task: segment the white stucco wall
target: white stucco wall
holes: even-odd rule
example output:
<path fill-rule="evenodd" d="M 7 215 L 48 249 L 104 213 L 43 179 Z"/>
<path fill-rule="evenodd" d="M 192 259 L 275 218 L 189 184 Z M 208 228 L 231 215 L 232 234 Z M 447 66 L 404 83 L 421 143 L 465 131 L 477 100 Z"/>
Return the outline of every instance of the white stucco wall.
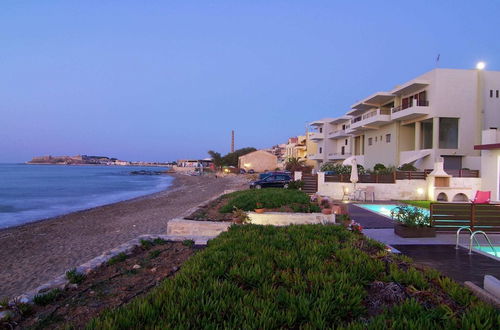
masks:
<path fill-rule="evenodd" d="M 492 200 L 500 200 L 500 150 L 482 150 L 481 173 L 482 179 L 481 186 L 481 190 L 491 191 Z"/>

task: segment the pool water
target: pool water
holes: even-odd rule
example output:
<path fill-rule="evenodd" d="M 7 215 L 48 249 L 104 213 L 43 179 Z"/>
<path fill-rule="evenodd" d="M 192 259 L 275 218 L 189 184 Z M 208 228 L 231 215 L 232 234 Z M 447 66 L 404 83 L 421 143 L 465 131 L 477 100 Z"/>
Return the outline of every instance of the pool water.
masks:
<path fill-rule="evenodd" d="M 493 246 L 493 251 L 492 248 L 489 246 L 473 246 L 474 248 L 483 252 L 485 252 L 494 256 L 500 257 L 500 246 Z"/>
<path fill-rule="evenodd" d="M 402 205 L 392 204 L 354 204 L 357 206 L 361 207 L 370 211 L 387 217 L 391 217 L 391 210 Z M 423 211 L 425 215 L 430 215 L 430 211 L 426 209 L 420 208 L 413 206 L 408 205 L 408 207 L 415 209 L 417 209 Z"/>

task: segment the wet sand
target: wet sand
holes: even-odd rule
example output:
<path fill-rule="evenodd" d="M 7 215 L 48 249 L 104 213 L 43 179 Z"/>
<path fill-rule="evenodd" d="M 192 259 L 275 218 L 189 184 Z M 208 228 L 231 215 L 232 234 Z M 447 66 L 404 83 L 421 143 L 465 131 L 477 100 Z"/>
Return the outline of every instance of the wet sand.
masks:
<path fill-rule="evenodd" d="M 0 298 L 5 296 L 12 297 L 33 289 L 70 269 L 79 265 L 95 257 L 104 252 L 143 234 L 165 234 L 168 220 L 184 215 L 185 212 L 227 189 L 243 189 L 247 182 L 241 177 L 216 178 L 212 177 L 196 177 L 174 174 L 175 180 L 168 190 L 126 201 L 77 212 L 12 228 L 0 230 Z"/>

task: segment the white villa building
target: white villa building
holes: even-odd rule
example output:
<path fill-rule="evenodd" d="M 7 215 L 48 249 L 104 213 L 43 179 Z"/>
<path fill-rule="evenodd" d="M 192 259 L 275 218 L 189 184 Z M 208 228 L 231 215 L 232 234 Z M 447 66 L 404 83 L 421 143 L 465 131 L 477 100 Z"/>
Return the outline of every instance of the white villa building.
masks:
<path fill-rule="evenodd" d="M 316 130 L 311 138 L 319 145 L 317 153 L 308 157 L 317 161 L 319 166 L 322 162 L 343 160 L 352 155 L 356 156 L 357 163 L 371 169 L 376 163 L 398 166 L 410 162 L 420 169 L 432 169 L 435 161 L 442 157 L 445 169 L 480 169 L 480 153 L 473 146 L 481 144 L 481 131 L 492 127 L 500 129 L 500 72 L 477 70 L 435 69 L 394 88 L 390 91 L 375 93 L 354 104 L 344 116 L 337 118 L 327 118 L 309 123 Z"/>
<path fill-rule="evenodd" d="M 371 170 L 376 163 L 397 167 L 408 163 L 414 165 L 418 170 L 434 169 L 436 162 L 443 162 L 444 170 L 459 170 L 463 169 L 478 170 L 488 181 L 475 178 L 474 183 L 469 184 L 463 180 L 451 180 L 457 191 L 461 189 L 470 190 L 461 195 L 470 198 L 474 190 L 486 188 L 492 192 L 492 199 L 499 200 L 500 172 L 500 159 L 497 151 L 492 151 L 498 144 L 487 147 L 483 146 L 500 140 L 494 132 L 500 128 L 500 71 L 450 69 L 435 69 L 396 87 L 389 91 L 378 92 L 366 97 L 352 105 L 345 115 L 337 118 L 326 118 L 309 123 L 314 131 L 310 138 L 318 144 L 317 152 L 307 157 L 316 161 L 316 170 L 325 162 L 342 162 L 348 158 L 355 158 L 357 163 Z M 494 164 L 485 165 L 485 158 L 490 160 L 495 157 Z M 428 199 L 435 199 L 438 193 L 432 192 Z M 484 130 L 492 132 L 483 134 Z M 483 142 L 483 136 L 487 139 Z"/>

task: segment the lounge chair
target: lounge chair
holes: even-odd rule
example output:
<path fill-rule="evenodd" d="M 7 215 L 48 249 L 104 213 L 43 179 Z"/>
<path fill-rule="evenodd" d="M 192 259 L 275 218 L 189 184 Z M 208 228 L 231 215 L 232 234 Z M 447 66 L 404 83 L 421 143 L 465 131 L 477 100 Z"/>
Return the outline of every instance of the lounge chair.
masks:
<path fill-rule="evenodd" d="M 476 193 L 474 200 L 472 200 L 470 201 L 474 204 L 489 204 L 491 200 L 491 191 L 479 191 L 479 189 Z"/>

